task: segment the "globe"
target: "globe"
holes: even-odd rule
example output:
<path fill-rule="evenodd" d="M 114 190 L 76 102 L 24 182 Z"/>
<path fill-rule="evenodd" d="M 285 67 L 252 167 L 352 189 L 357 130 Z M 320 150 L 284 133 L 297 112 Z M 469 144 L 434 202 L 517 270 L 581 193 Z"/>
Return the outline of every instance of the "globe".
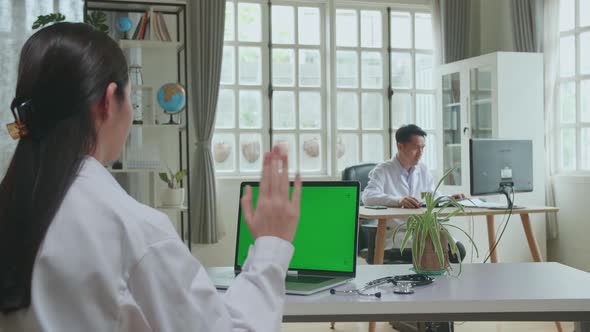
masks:
<path fill-rule="evenodd" d="M 132 29 L 132 22 L 130 18 L 126 17 L 122 17 L 117 20 L 117 29 L 122 32 L 126 32 Z"/>
<path fill-rule="evenodd" d="M 167 83 L 158 89 L 157 94 L 157 99 L 158 103 L 165 113 L 170 114 L 176 114 L 182 112 L 186 104 L 186 95 L 185 90 L 183 86 L 177 83 Z"/>

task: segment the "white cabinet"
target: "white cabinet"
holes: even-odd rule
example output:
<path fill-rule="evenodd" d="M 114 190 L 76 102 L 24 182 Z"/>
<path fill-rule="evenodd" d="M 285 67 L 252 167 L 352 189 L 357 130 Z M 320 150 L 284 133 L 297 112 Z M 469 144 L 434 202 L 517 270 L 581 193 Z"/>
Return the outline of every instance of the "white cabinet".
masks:
<path fill-rule="evenodd" d="M 469 195 L 469 138 L 531 139 L 533 141 L 534 187 L 534 195 L 527 195 L 538 204 L 544 204 L 544 180 L 545 174 L 544 140 L 543 55 L 534 53 L 497 52 L 444 65 L 439 68 L 438 82 L 439 86 L 438 120 L 439 154 L 438 176 L 450 168 L 457 168 L 445 181 L 443 190 L 448 193 L 464 192 Z"/>

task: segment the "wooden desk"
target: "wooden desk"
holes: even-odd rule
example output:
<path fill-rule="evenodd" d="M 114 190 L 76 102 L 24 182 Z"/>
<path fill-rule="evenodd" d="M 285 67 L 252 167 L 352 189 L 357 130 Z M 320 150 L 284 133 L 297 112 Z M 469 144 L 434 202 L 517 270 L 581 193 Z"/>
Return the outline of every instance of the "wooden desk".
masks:
<path fill-rule="evenodd" d="M 390 208 L 379 210 L 371 209 L 361 206 L 359 212 L 359 218 L 369 220 L 374 219 L 378 219 L 377 233 L 375 241 L 375 245 L 374 264 L 382 264 L 384 256 L 384 247 L 386 231 L 386 220 L 396 218 L 406 218 L 412 215 L 422 214 L 426 208 L 413 209 L 395 208 Z M 513 215 L 520 215 L 524 230 L 533 259 L 536 263 L 543 261 L 537 241 L 531 226 L 529 214 L 534 213 L 540 213 L 557 212 L 560 210 L 555 207 L 530 207 L 513 210 Z M 504 210 L 494 210 L 483 208 L 465 208 L 465 212 L 457 216 L 486 216 L 487 222 L 488 239 L 490 251 L 492 249 L 496 238 L 494 223 L 494 215 L 504 215 L 508 212 Z M 490 254 L 492 264 L 496 263 L 498 258 L 494 249 Z M 445 216 L 444 212 L 441 216 Z"/>
<path fill-rule="evenodd" d="M 378 210 L 371 209 L 361 206 L 359 212 L 359 218 L 368 220 L 377 219 L 378 223 L 375 241 L 375 248 L 373 260 L 374 264 L 383 264 L 384 254 L 384 247 L 386 231 L 386 223 L 387 219 L 400 218 L 406 218 L 412 215 L 421 214 L 425 211 L 425 208 L 414 209 L 396 208 L 390 208 Z M 529 214 L 534 213 L 540 213 L 557 212 L 560 210 L 555 207 L 543 207 L 530 207 L 512 210 L 513 215 L 520 215 L 521 220 L 531 253 L 534 261 L 539 262 L 543 261 L 539 246 L 531 226 Z M 486 216 L 487 222 L 488 241 L 490 250 L 490 258 L 492 263 L 498 263 L 496 252 L 494 245 L 496 237 L 494 222 L 494 215 L 504 215 L 508 212 L 505 210 L 495 210 L 484 208 L 469 208 L 465 207 L 463 213 L 456 216 Z M 369 325 L 369 332 L 375 331 L 375 325 L 373 321 Z M 563 332 L 560 323 L 556 322 L 558 332 Z M 442 213 L 441 216 L 447 215 Z M 452 212 L 452 209 L 447 210 Z"/>

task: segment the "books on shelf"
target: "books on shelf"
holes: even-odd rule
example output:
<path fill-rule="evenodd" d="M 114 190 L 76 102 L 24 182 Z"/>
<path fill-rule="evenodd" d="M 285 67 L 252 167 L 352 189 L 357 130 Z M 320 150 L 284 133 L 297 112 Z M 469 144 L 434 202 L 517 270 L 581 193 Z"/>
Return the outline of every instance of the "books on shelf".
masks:
<path fill-rule="evenodd" d="M 152 40 L 165 41 L 171 41 L 171 38 L 165 22 L 165 20 L 162 14 L 158 12 L 155 12 L 153 17 L 152 26 L 152 35 L 151 33 Z"/>
<path fill-rule="evenodd" d="M 144 40 L 167 41 L 171 41 L 171 37 L 166 24 L 165 19 L 162 13 L 151 10 L 143 13 L 132 35 L 131 40 Z"/>

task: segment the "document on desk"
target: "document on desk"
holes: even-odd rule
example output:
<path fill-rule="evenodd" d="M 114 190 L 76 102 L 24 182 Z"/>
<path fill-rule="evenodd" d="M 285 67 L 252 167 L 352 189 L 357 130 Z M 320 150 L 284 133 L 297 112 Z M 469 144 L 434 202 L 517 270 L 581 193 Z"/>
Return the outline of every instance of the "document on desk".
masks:
<path fill-rule="evenodd" d="M 506 207 L 506 205 L 501 203 L 495 202 L 488 202 L 481 199 L 475 198 L 468 198 L 461 200 L 459 203 L 465 207 L 486 208 L 499 208 Z"/>

